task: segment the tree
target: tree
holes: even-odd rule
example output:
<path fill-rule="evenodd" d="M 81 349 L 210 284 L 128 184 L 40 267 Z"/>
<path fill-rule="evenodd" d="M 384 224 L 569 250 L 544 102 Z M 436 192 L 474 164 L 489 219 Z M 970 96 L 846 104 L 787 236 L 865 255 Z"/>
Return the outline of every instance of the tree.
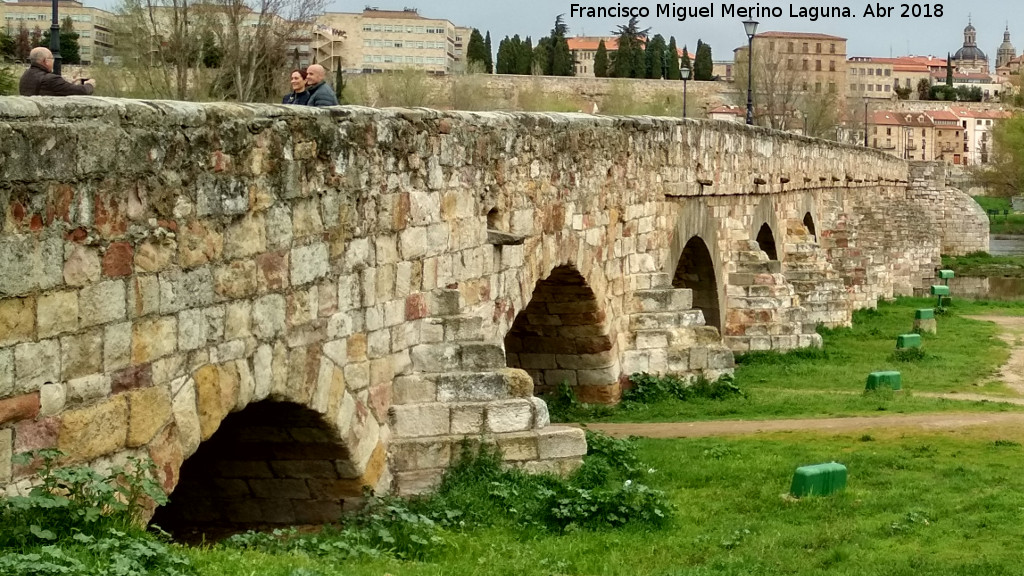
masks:
<path fill-rule="evenodd" d="M 698 40 L 697 49 L 695 53 L 695 59 L 693 67 L 693 79 L 700 81 L 705 81 L 714 80 L 712 53 L 710 45 Z"/>
<path fill-rule="evenodd" d="M 525 75 L 533 74 L 533 46 L 531 37 L 527 36 L 520 44 L 516 52 L 516 74 Z"/>
<path fill-rule="evenodd" d="M 799 107 L 803 120 L 803 135 L 818 138 L 827 138 L 836 136 L 836 128 L 839 123 L 839 116 L 840 104 L 838 94 L 834 92 L 827 92 L 823 94 L 803 94 L 800 98 Z"/>
<path fill-rule="evenodd" d="M 609 74 L 609 61 L 607 49 L 603 38 L 599 43 L 594 60 L 594 73 L 595 77 L 607 77 Z"/>
<path fill-rule="evenodd" d="M 1010 118 L 997 122 L 992 131 L 993 144 L 990 158 L 991 162 L 985 167 L 974 170 L 975 178 L 996 195 L 1006 197 L 1024 194 L 1024 115 L 1018 114 Z"/>
<path fill-rule="evenodd" d="M 644 46 L 645 39 L 650 29 L 639 30 L 638 18 L 632 17 L 626 25 L 621 25 L 612 32 L 618 36 L 618 48 L 615 54 L 613 76 L 620 78 L 643 78 L 646 74 L 646 62 Z"/>
<path fill-rule="evenodd" d="M 919 100 L 928 100 L 932 98 L 930 96 L 931 92 L 931 84 L 929 80 L 923 78 L 919 80 L 916 88 L 919 96 Z"/>
<path fill-rule="evenodd" d="M 687 47 L 684 45 L 680 59 L 679 68 L 689 68 L 691 71 L 691 80 L 693 77 L 692 71 L 693 69 L 693 65 L 690 59 Z"/>
<path fill-rule="evenodd" d="M 7 67 L 3 65 L 0 65 L 0 96 L 13 95 L 17 93 L 17 80 L 13 72 Z"/>
<path fill-rule="evenodd" d="M 485 65 L 485 69 L 487 74 L 493 74 L 494 72 L 493 52 L 491 38 L 489 31 L 487 31 L 485 39 L 486 57 Z"/>
<path fill-rule="evenodd" d="M 645 58 L 646 78 L 653 79 L 659 79 L 666 78 L 668 74 L 667 52 L 668 48 L 663 37 L 659 33 L 647 42 L 645 49 Z"/>
<path fill-rule="evenodd" d="M 27 61 L 32 47 L 30 34 L 24 22 L 20 22 L 16 37 L 15 38 L 15 52 L 14 56 L 16 60 Z"/>
<path fill-rule="evenodd" d="M 511 39 L 507 36 L 500 41 L 497 53 L 495 72 L 497 74 L 512 74 L 513 73 L 515 59 L 512 53 Z"/>
<path fill-rule="evenodd" d="M 338 62 L 336 69 L 334 87 L 336 97 L 340 105 L 345 103 L 344 90 L 346 86 L 342 67 L 340 62 Z"/>
<path fill-rule="evenodd" d="M 946 86 L 952 89 L 953 85 L 953 70 L 950 55 L 951 54 L 947 53 L 946 76 Z"/>
<path fill-rule="evenodd" d="M 206 30 L 203 34 L 203 40 L 201 48 L 201 57 L 202 63 L 205 68 L 219 68 L 223 59 L 223 52 L 220 48 L 212 31 Z M 295 62 L 294 67 L 298 68 L 298 54 L 296 48 L 292 58 Z"/>
<path fill-rule="evenodd" d="M 486 45 L 484 39 L 479 30 L 474 28 L 472 31 L 466 52 L 466 59 L 468 67 L 475 67 L 478 69 L 486 67 L 488 58 Z"/>
<path fill-rule="evenodd" d="M 893 90 L 899 100 L 908 100 L 913 91 L 909 86 L 904 87 L 899 84 L 898 78 L 894 83 Z"/>
<path fill-rule="evenodd" d="M 2 30 L 0 30 L 0 59 L 11 59 L 15 58 L 15 39 L 11 36 L 7 34 Z"/>
<path fill-rule="evenodd" d="M 679 57 L 677 45 L 674 36 L 670 37 L 670 38 L 666 53 L 668 70 L 667 79 L 670 80 L 680 80 L 681 78 L 680 69 L 681 65 Z"/>
<path fill-rule="evenodd" d="M 753 74 L 752 86 L 755 106 L 755 121 L 760 125 L 781 130 L 786 130 L 792 127 L 794 116 L 800 106 L 802 82 L 797 71 L 787 64 L 779 52 L 755 49 L 755 57 L 752 68 Z M 735 86 L 747 86 L 748 51 L 746 47 L 737 52 L 735 69 L 736 73 Z M 746 91 L 740 93 L 741 101 L 745 103 Z"/>
<path fill-rule="evenodd" d="M 69 15 L 63 21 L 60 30 L 59 44 L 60 46 L 60 52 L 63 64 L 81 64 L 79 41 L 79 34 L 75 32 L 73 22 Z M 38 46 L 50 47 L 50 30 L 44 30 L 40 36 Z"/>
<path fill-rule="evenodd" d="M 564 20 L 564 14 L 560 14 L 556 18 L 555 24 L 549 35 L 538 42 L 537 47 L 534 51 L 534 62 L 541 75 L 575 76 L 575 63 L 571 52 L 568 47 L 567 36 L 569 29 Z"/>

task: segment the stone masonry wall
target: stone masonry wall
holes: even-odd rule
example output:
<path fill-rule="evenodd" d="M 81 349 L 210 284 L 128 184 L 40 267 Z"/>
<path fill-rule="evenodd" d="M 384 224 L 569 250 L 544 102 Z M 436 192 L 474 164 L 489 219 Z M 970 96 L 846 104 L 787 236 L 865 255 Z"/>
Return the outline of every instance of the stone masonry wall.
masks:
<path fill-rule="evenodd" d="M 340 108 L 317 110 L 267 105 L 200 104 L 80 98 L 1 98 L 0 108 L 0 484 L 15 492 L 29 486 L 32 469 L 11 466 L 11 455 L 47 446 L 63 449 L 69 461 L 101 464 L 132 454 L 148 454 L 157 462 L 165 490 L 174 490 L 184 461 L 216 433 L 227 416 L 256 403 L 271 420 L 276 404 L 315 412 L 318 443 L 336 443 L 316 479 L 275 460 L 275 443 L 243 448 L 260 473 L 230 484 L 239 491 L 220 496 L 234 500 L 273 478 L 292 488 L 267 520 L 309 517 L 296 511 L 368 486 L 411 494 L 435 484 L 462 439 L 484 437 L 501 447 L 508 463 L 532 470 L 567 471 L 585 451 L 582 431 L 548 425 L 546 406 L 533 395 L 534 379 L 506 359 L 505 338 L 552 270 L 572 270 L 588 289 L 587 318 L 610 343 L 571 371 L 621 369 L 594 396 L 613 402 L 631 367 L 661 374 L 671 369 L 716 375 L 731 369 L 732 360 L 714 328 L 708 328 L 688 289 L 671 286 L 686 214 L 680 199 L 713 196 L 713 256 L 726 273 L 736 272 L 732 245 L 753 238 L 768 208 L 733 208 L 769 201 L 777 246 L 785 246 L 785 221 L 803 216 L 806 204 L 823 198 L 821 236 L 838 226 L 849 240 L 865 232 L 860 219 L 843 211 L 862 209 L 884 214 L 909 208 L 906 164 L 885 154 L 728 123 L 632 118 Z M 882 244 L 865 243 L 860 254 L 882 268 L 871 280 L 891 285 L 914 275 L 902 269 L 893 255 L 927 239 L 904 238 L 896 227 Z M 295 423 L 270 423 L 287 442 L 301 442 Z M 230 435 L 216 438 L 214 454 L 231 454 Z M 847 282 L 861 270 L 851 265 L 835 267 Z M 314 488 L 312 479 L 334 482 L 337 490 Z M 488 229 L 516 241 L 496 241 Z"/>
<path fill-rule="evenodd" d="M 943 255 L 959 256 L 978 251 L 989 252 L 990 229 L 989 220 L 983 208 L 968 194 L 947 184 L 947 171 L 943 162 L 910 162 L 910 185 L 915 194 L 917 204 L 932 206 L 922 213 L 927 216 L 933 233 L 938 229 L 942 238 L 941 250 Z"/>

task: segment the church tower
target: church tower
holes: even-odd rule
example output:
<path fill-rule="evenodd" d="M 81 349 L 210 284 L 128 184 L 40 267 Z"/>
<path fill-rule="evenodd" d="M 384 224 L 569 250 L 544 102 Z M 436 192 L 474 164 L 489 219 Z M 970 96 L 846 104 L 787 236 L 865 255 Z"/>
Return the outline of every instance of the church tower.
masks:
<path fill-rule="evenodd" d="M 952 59 L 955 67 L 965 72 L 976 72 L 989 73 L 988 57 L 977 47 L 976 36 L 976 30 L 970 22 L 964 30 L 964 45 L 955 54 Z"/>
<path fill-rule="evenodd" d="M 996 62 L 996 68 L 1000 68 L 1007 64 L 1011 60 L 1016 57 L 1016 51 L 1010 40 L 1010 33 L 1007 26 L 1006 30 L 1004 32 L 1002 44 L 998 47 Z"/>

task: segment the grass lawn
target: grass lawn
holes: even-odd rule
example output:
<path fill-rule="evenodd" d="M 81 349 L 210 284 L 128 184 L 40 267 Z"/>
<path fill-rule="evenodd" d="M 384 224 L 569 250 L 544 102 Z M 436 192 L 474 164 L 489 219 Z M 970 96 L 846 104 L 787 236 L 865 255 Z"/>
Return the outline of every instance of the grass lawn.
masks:
<path fill-rule="evenodd" d="M 669 526 L 659 529 L 615 529 L 562 533 L 499 527 L 448 534 L 449 545 L 424 561 L 371 560 L 337 563 L 291 555 L 271 555 L 235 550 L 188 549 L 198 573 L 211 576 L 412 575 L 754 575 L 955 575 L 974 576 L 1022 574 L 1020 540 L 1024 532 L 1024 476 L 1016 472 L 1024 455 L 1022 430 L 974 430 L 944 434 L 892 431 L 862 435 L 833 435 L 797 433 L 736 439 L 638 440 L 643 460 L 656 470 L 645 482 L 666 492 L 678 511 Z M 792 501 L 783 498 L 796 466 L 835 460 L 849 467 L 848 490 L 837 495 Z"/>
<path fill-rule="evenodd" d="M 923 335 L 924 359 L 904 363 L 892 357 L 897 335 L 912 331 L 914 309 L 934 306 L 934 300 L 903 298 L 891 303 L 881 302 L 877 310 L 862 310 L 855 314 L 853 327 L 825 331 L 823 350 L 798 350 L 787 353 L 756 353 L 739 358 L 734 381 L 747 395 L 723 400 L 668 400 L 647 405 L 626 405 L 616 408 L 601 407 L 574 411 L 569 417 L 585 421 L 618 422 L 641 422 L 848 416 L 876 414 L 880 412 L 897 413 L 955 411 L 1001 411 L 1022 409 L 1005 403 L 955 401 L 919 396 L 914 393 L 967 392 L 992 396 L 1015 396 L 1013 392 L 995 378 L 998 369 L 1009 357 L 1009 347 L 997 337 L 998 329 L 994 324 L 962 317 L 967 314 L 1024 315 L 1024 303 L 999 303 L 955 301 L 950 314 L 938 316 L 938 335 Z M 868 373 L 881 370 L 901 371 L 904 391 L 897 394 L 863 394 Z"/>
<path fill-rule="evenodd" d="M 1024 256 L 993 256 L 987 253 L 978 252 L 959 257 L 943 256 L 942 261 L 943 267 L 954 270 L 958 276 L 985 277 L 1024 277 Z"/>
<path fill-rule="evenodd" d="M 993 210 L 998 210 L 998 215 L 989 215 L 990 225 L 990 232 L 996 234 L 1024 234 L 1024 214 L 1013 214 L 1011 206 L 1010 198 L 1000 197 L 974 196 L 975 201 L 986 211 Z M 1010 211 L 1009 215 L 1004 215 L 1004 211 Z"/>

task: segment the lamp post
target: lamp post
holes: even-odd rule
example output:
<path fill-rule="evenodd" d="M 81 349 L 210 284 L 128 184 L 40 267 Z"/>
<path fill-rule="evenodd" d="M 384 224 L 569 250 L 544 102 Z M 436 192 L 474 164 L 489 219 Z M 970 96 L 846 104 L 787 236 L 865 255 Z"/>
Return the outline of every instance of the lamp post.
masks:
<path fill-rule="evenodd" d="M 863 142 L 864 147 L 868 147 L 868 109 L 869 103 L 865 98 L 864 107 L 864 137 Z"/>
<path fill-rule="evenodd" d="M 687 118 L 687 83 L 691 73 L 691 69 L 687 66 L 683 66 L 680 70 L 681 79 L 683 80 L 684 84 L 684 90 L 683 113 L 683 118 Z"/>
<path fill-rule="evenodd" d="M 748 82 L 747 101 L 746 124 L 753 125 L 754 116 L 753 111 L 752 88 L 752 63 L 753 59 L 752 46 L 752 41 L 756 33 L 758 22 L 754 21 L 743 21 L 745 32 L 748 38 Z"/>
<path fill-rule="evenodd" d="M 50 44 L 50 50 L 53 56 L 53 74 L 61 75 L 61 68 L 62 58 L 60 54 L 60 27 L 58 17 L 58 4 L 59 0 L 52 0 L 52 16 Z"/>

